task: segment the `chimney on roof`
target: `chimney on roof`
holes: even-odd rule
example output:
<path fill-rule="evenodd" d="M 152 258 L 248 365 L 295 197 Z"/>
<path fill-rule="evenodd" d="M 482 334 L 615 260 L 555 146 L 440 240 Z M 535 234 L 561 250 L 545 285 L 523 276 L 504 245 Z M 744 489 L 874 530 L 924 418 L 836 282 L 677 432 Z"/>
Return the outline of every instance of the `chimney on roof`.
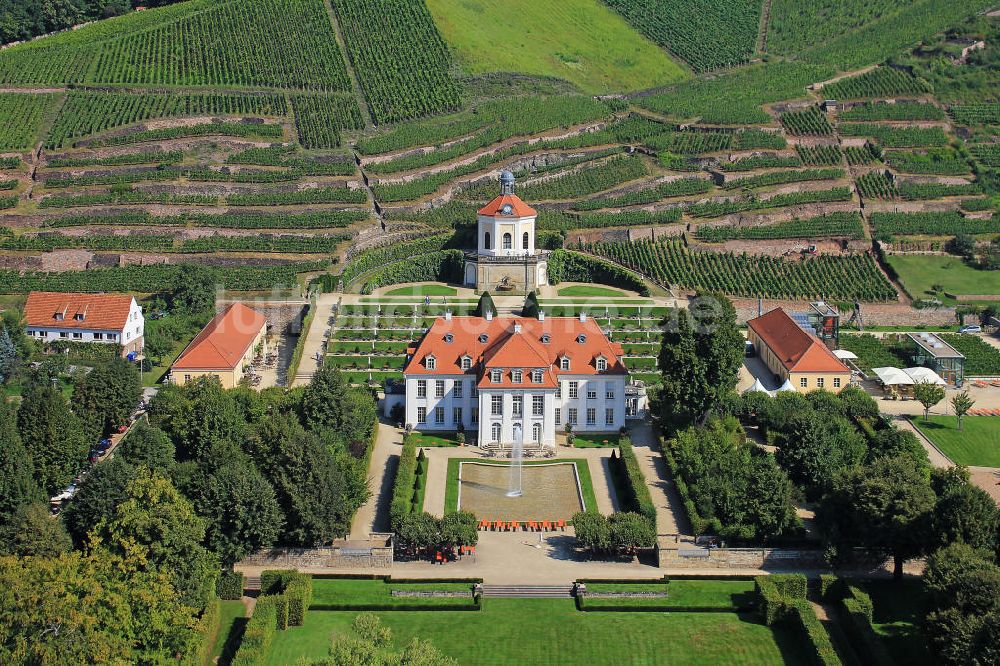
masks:
<path fill-rule="evenodd" d="M 539 310 L 538 315 L 538 319 L 540 322 L 545 320 L 545 314 L 543 310 Z"/>
<path fill-rule="evenodd" d="M 516 322 L 515 321 L 513 328 L 513 332 L 516 333 L 520 333 L 522 329 L 522 325 L 520 323 Z"/>
<path fill-rule="evenodd" d="M 444 314 L 444 319 L 447 321 L 451 321 L 452 317 L 452 311 L 450 310 L 446 310 Z"/>
<path fill-rule="evenodd" d="M 587 316 L 585 312 L 580 312 L 579 315 L 579 320 L 581 323 L 586 322 Z"/>
<path fill-rule="evenodd" d="M 493 314 L 492 310 L 487 310 L 485 313 L 485 320 L 490 323 L 493 319 Z"/>

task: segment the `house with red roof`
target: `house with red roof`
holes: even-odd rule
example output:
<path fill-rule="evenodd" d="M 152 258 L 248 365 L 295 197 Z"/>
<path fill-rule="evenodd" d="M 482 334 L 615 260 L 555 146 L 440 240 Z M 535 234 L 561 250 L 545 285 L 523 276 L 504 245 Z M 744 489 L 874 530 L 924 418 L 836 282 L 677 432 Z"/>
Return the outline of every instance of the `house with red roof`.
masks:
<path fill-rule="evenodd" d="M 259 356 L 267 356 L 267 319 L 261 314 L 241 303 L 233 303 L 217 314 L 189 344 L 171 366 L 168 379 L 172 383 L 183 384 L 203 376 L 216 376 L 224 388 L 233 388 L 239 385 L 242 379 L 253 372 L 254 360 Z"/>
<path fill-rule="evenodd" d="M 578 318 L 466 317 L 446 316 L 437 319 L 416 346 L 410 349 L 404 371 L 406 424 L 420 431 L 463 431 L 476 434 L 480 445 L 524 443 L 530 445 L 555 446 L 556 436 L 568 422 L 576 433 L 614 433 L 624 426 L 626 417 L 626 386 L 629 374 L 624 364 L 622 346 L 609 340 L 595 320 L 582 315 Z"/>
<path fill-rule="evenodd" d="M 748 321 L 748 339 L 753 345 L 758 355 L 780 383 L 787 381 L 800 393 L 816 389 L 823 389 L 838 393 L 850 384 L 851 371 L 818 337 L 804 328 L 783 309 L 777 308 Z"/>
<path fill-rule="evenodd" d="M 537 212 L 514 193 L 515 179 L 511 172 L 503 171 L 500 176 L 501 191 L 499 195 L 477 211 L 477 251 L 467 253 L 464 271 L 464 283 L 481 291 L 489 291 L 512 294 L 525 294 L 547 283 L 547 253 L 536 249 L 535 225 Z"/>
<path fill-rule="evenodd" d="M 26 325 L 25 331 L 28 336 L 43 343 L 77 342 L 120 345 L 123 356 L 132 352 L 142 353 L 144 337 L 144 320 L 142 309 L 130 294 L 90 294 L 35 291 L 29 294 L 24 310 Z"/>

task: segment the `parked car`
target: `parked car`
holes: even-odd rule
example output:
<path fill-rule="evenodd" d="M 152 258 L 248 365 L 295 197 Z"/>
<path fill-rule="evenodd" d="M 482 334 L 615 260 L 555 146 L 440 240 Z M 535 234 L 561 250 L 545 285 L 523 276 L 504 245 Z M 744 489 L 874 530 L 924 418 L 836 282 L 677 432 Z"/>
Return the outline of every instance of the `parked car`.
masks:
<path fill-rule="evenodd" d="M 958 331 L 959 333 L 964 334 L 978 334 L 982 332 L 982 329 L 980 325 L 963 325 Z"/>
<path fill-rule="evenodd" d="M 90 450 L 89 456 L 88 458 L 89 462 L 93 463 L 97 462 L 101 454 L 100 454 L 96 448 Z"/>

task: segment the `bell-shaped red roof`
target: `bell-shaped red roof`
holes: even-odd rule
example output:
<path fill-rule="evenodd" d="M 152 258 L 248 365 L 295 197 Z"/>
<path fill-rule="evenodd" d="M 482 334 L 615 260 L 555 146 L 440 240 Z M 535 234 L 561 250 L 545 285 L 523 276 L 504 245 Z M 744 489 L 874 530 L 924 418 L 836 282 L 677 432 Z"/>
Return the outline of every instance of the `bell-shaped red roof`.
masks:
<path fill-rule="evenodd" d="M 478 211 L 479 215 L 494 217 L 507 217 L 518 218 L 523 217 L 536 216 L 537 212 L 525 203 L 515 194 L 501 194 L 487 204 Z"/>

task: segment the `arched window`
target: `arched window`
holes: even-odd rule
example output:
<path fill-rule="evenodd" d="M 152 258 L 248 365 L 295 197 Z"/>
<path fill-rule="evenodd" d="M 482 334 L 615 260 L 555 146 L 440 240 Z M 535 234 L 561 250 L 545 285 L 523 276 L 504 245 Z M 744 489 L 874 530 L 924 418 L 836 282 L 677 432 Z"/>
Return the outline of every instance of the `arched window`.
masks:
<path fill-rule="evenodd" d="M 528 232 L 524 232 L 522 238 L 522 249 L 527 250 L 529 249 L 529 234 Z"/>
<path fill-rule="evenodd" d="M 512 235 L 509 233 L 504 233 L 502 240 L 502 246 L 504 250 L 508 250 L 512 249 Z"/>
<path fill-rule="evenodd" d="M 493 442 L 499 442 L 501 434 L 501 426 L 498 422 L 491 425 L 491 437 Z"/>
<path fill-rule="evenodd" d="M 541 423 L 534 423 L 532 427 L 532 440 L 536 443 L 541 443 L 542 439 L 542 427 Z"/>
<path fill-rule="evenodd" d="M 484 249 L 488 249 L 487 250 L 491 249 L 491 237 L 490 232 L 485 232 L 484 237 Z"/>

